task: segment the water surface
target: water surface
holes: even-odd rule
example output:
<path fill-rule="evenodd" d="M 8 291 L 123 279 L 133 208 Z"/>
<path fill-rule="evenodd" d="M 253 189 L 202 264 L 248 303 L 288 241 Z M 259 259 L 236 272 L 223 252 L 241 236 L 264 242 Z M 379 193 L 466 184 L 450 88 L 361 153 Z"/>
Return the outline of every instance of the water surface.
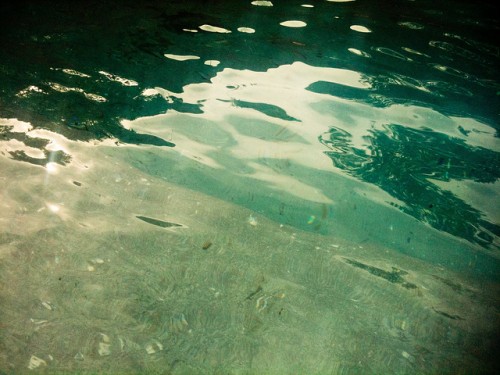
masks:
<path fill-rule="evenodd" d="M 84 4 L 25 1 L 1 6 L 0 63 L 0 161 L 1 167 L 0 252 L 0 368 L 2 372 L 163 373 L 495 373 L 494 349 L 498 334 L 499 216 L 498 70 L 499 50 L 493 38 L 499 27 L 492 6 L 461 3 L 392 0 L 374 3 L 362 0 L 298 2 L 205 1 L 181 2 L 88 2 Z"/>

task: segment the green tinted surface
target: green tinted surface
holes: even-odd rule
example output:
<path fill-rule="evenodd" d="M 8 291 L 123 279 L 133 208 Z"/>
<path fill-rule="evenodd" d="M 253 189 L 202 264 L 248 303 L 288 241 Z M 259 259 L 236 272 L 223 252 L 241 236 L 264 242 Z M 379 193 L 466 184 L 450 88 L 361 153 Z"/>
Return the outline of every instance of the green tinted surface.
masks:
<path fill-rule="evenodd" d="M 25 1 L 0 4 L 0 362 L 0 373 L 325 374 L 460 374 L 500 372 L 495 359 L 498 338 L 500 242 L 499 195 L 500 146 L 498 142 L 500 97 L 496 7 L 468 2 L 367 1 L 262 2 L 242 1 Z"/>

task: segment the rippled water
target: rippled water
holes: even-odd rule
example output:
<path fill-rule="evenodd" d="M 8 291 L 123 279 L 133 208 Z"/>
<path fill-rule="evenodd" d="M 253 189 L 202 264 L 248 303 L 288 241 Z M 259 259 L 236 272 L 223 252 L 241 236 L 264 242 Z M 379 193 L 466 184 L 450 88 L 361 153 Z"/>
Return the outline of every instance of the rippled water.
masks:
<path fill-rule="evenodd" d="M 494 373 L 499 311 L 499 204 L 500 146 L 498 142 L 500 100 L 498 30 L 495 7 L 471 2 L 389 1 L 200 1 L 72 2 L 24 1 L 0 6 L 0 191 L 0 372 L 165 373 L 333 373 Z"/>

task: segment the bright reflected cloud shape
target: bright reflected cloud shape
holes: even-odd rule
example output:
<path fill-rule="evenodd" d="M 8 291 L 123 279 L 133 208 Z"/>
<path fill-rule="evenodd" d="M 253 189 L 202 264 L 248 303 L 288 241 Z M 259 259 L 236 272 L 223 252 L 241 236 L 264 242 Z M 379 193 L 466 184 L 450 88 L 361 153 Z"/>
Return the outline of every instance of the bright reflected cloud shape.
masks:
<path fill-rule="evenodd" d="M 251 5 L 262 6 L 273 6 L 272 2 L 270 1 L 252 1 Z"/>
<path fill-rule="evenodd" d="M 193 60 L 197 60 L 201 58 L 199 56 L 191 55 L 182 55 L 168 54 L 164 54 L 164 56 L 170 59 L 180 61 Z"/>
<path fill-rule="evenodd" d="M 348 51 L 359 56 L 368 57 L 370 57 L 371 56 L 367 53 L 358 49 L 352 48 L 348 48 Z"/>
<path fill-rule="evenodd" d="M 136 81 L 129 79 L 123 78 L 119 76 L 103 71 L 99 71 L 99 73 L 103 75 L 110 80 L 113 81 L 117 82 L 123 85 L 124 86 L 138 86 L 138 84 Z"/>
<path fill-rule="evenodd" d="M 255 33 L 255 30 L 253 28 L 245 27 L 240 27 L 237 29 L 239 32 L 246 33 Z"/>
<path fill-rule="evenodd" d="M 23 98 L 27 97 L 32 93 L 39 93 L 46 94 L 43 90 L 36 86 L 32 85 L 31 85 L 26 88 L 18 92 L 15 96 Z"/>
<path fill-rule="evenodd" d="M 288 20 L 290 21 L 285 21 L 280 23 L 280 25 L 287 27 L 297 28 L 304 27 L 307 25 L 305 22 L 296 20 Z"/>
<path fill-rule="evenodd" d="M 369 29 L 363 26 L 359 25 L 351 25 L 350 28 L 351 30 L 364 33 L 370 33 L 373 32 Z"/>
<path fill-rule="evenodd" d="M 208 65 L 214 67 L 218 66 L 220 63 L 220 61 L 216 60 L 208 60 L 203 63 L 206 65 Z"/>
<path fill-rule="evenodd" d="M 71 75 L 78 76 L 86 78 L 89 78 L 90 76 L 90 75 L 85 74 L 78 71 L 72 69 L 68 69 L 64 68 L 65 69 L 60 69 L 65 73 Z"/>
<path fill-rule="evenodd" d="M 71 92 L 78 92 L 83 94 L 87 99 L 98 102 L 105 102 L 108 100 L 107 99 L 99 95 L 85 92 L 83 89 L 79 88 L 72 87 L 68 87 L 52 82 L 47 82 L 48 86 L 55 91 L 57 91 L 62 93 Z"/>
<path fill-rule="evenodd" d="M 231 33 L 231 31 L 223 28 L 206 24 L 199 26 L 200 29 L 208 32 L 225 33 Z"/>

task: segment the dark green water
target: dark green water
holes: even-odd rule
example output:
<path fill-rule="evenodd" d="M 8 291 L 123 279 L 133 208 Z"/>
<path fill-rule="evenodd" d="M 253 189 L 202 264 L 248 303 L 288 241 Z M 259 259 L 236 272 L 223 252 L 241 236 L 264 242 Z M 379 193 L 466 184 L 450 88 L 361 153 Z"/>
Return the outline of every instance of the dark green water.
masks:
<path fill-rule="evenodd" d="M 473 2 L 389 1 L 278 1 L 268 2 L 201 1 L 85 2 L 22 1 L 0 4 L 0 144 L 2 205 L 0 209 L 0 372 L 300 373 L 492 373 L 498 370 L 492 357 L 498 331 L 500 250 L 499 191 L 500 164 L 499 123 L 500 93 L 497 7 Z"/>

